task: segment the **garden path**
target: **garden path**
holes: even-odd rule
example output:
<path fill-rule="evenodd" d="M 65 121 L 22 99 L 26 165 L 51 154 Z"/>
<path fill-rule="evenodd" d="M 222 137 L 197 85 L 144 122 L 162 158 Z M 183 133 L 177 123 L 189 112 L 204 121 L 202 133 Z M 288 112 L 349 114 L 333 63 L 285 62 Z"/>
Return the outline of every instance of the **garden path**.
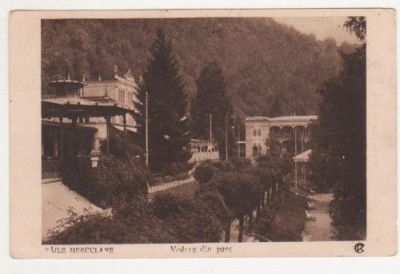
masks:
<path fill-rule="evenodd" d="M 332 240 L 333 235 L 333 231 L 331 225 L 331 218 L 328 211 L 329 209 L 329 202 L 333 199 L 333 195 L 324 193 L 325 194 L 314 194 L 312 203 L 314 209 L 308 211 L 311 215 L 310 219 L 306 221 L 303 236 L 303 241 L 328 241 Z"/>

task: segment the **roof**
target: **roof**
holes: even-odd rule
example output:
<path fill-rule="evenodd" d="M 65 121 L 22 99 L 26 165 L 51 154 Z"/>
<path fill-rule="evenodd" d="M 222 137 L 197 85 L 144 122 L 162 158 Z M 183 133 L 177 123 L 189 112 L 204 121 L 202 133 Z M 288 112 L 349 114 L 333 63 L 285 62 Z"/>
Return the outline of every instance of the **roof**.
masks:
<path fill-rule="evenodd" d="M 73 87 L 82 88 L 83 86 L 83 82 L 78 81 L 74 80 L 66 79 L 62 79 L 64 80 L 55 80 L 50 82 L 49 85 L 52 86 L 66 85 L 75 86 Z"/>
<path fill-rule="evenodd" d="M 310 149 L 308 150 L 307 150 L 293 157 L 292 158 L 294 162 L 298 162 L 303 163 L 309 162 L 310 159 L 309 158 L 312 152 L 312 150 Z"/>
<path fill-rule="evenodd" d="M 126 113 L 135 114 L 134 108 L 124 105 L 119 104 L 115 102 L 96 102 L 80 98 L 67 98 L 64 97 L 60 98 L 42 99 L 42 118 L 63 116 L 64 117 L 74 117 L 81 116 L 100 117 L 108 115 L 113 116 L 118 115 L 122 115 Z"/>
<path fill-rule="evenodd" d="M 209 140 L 203 140 L 195 139 L 191 139 L 190 142 L 192 144 L 209 144 Z M 212 145 L 216 145 L 217 144 L 214 140 L 212 143 Z"/>
<path fill-rule="evenodd" d="M 302 115 L 300 116 L 282 116 L 276 117 L 258 116 L 248 117 L 244 120 L 249 121 L 268 121 L 272 122 L 285 121 L 291 122 L 292 121 L 299 121 L 312 120 L 316 120 L 319 118 L 315 115 Z"/>
<path fill-rule="evenodd" d="M 269 118 L 269 121 L 287 121 L 310 120 L 317 120 L 317 116 L 315 115 L 305 115 L 303 116 L 284 116 Z"/>

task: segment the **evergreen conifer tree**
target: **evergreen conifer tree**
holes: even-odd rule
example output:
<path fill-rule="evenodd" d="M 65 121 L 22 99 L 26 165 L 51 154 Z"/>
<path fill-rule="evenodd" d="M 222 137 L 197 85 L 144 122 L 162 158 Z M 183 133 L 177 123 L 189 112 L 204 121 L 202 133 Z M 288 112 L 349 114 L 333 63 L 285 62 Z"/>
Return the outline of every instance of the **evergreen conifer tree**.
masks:
<path fill-rule="evenodd" d="M 204 67 L 198 80 L 197 81 L 197 93 L 192 104 L 191 115 L 193 123 L 193 135 L 197 138 L 208 140 L 210 134 L 209 130 L 210 114 L 212 115 L 212 132 L 213 138 L 219 145 L 222 159 L 225 157 L 225 132 L 226 122 L 228 122 L 228 140 L 229 146 L 228 150 L 232 148 L 234 137 L 231 130 L 232 122 L 232 116 L 233 112 L 231 103 L 225 92 L 225 83 L 222 68 L 215 62 L 210 62 Z"/>
<path fill-rule="evenodd" d="M 150 56 L 148 61 L 148 65 L 139 84 L 138 93 L 136 107 L 138 111 L 136 118 L 138 126 L 138 132 L 143 148 L 145 144 L 145 109 L 146 91 L 148 95 L 149 138 L 149 166 L 154 171 L 159 171 L 173 163 L 189 161 L 191 155 L 189 147 L 190 137 L 189 125 L 185 115 L 187 110 L 187 95 L 184 90 L 184 86 L 182 77 L 179 71 L 179 66 L 172 48 L 172 42 L 167 40 L 163 30 L 160 27 L 156 32 L 156 38 L 150 48 Z"/>

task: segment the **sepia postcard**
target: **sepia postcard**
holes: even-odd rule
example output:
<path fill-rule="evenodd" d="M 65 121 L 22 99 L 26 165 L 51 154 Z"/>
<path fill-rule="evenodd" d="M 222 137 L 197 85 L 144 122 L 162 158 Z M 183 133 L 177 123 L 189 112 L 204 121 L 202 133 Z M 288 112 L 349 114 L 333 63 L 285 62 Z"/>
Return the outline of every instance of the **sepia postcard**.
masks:
<path fill-rule="evenodd" d="M 261 257 L 389 256 L 397 254 L 396 14 L 392 9 L 309 9 L 261 10 L 44 11 L 14 11 L 10 13 L 10 239 L 11 255 L 15 258 L 110 258 Z"/>

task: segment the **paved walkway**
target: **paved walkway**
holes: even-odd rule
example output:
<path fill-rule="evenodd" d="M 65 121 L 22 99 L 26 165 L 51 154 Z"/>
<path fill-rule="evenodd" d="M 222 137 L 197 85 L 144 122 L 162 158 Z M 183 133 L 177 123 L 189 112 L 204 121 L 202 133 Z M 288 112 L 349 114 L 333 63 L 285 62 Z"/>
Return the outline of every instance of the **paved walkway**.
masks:
<path fill-rule="evenodd" d="M 303 241 L 330 241 L 333 235 L 331 225 L 330 226 L 331 220 L 328 210 L 329 210 L 329 203 L 333 198 L 333 194 L 316 194 L 311 197 L 315 200 L 311 202 L 313 205 L 313 209 L 308 210 L 308 212 L 311 216 L 310 220 L 306 220 L 305 227 L 303 234 Z"/>
<path fill-rule="evenodd" d="M 71 211 L 75 212 L 78 215 L 83 215 L 89 213 L 96 213 L 105 212 L 104 210 L 92 204 L 86 199 L 77 193 L 71 190 L 64 185 L 63 185 L 61 181 L 50 183 L 42 184 L 42 237 L 45 238 L 50 229 L 55 229 L 58 225 L 65 224 L 66 220 L 65 219 L 69 217 Z"/>
<path fill-rule="evenodd" d="M 238 242 L 239 228 L 239 221 L 240 220 L 236 219 L 231 223 L 230 238 L 230 242 Z M 257 242 L 260 240 L 255 239 L 255 237 L 248 234 L 248 218 L 249 217 L 245 216 L 244 230 L 243 235 L 243 242 Z M 256 212 L 254 209 L 253 214 L 253 222 L 255 222 L 256 218 Z M 253 223 L 253 227 L 255 224 L 256 223 Z"/>

